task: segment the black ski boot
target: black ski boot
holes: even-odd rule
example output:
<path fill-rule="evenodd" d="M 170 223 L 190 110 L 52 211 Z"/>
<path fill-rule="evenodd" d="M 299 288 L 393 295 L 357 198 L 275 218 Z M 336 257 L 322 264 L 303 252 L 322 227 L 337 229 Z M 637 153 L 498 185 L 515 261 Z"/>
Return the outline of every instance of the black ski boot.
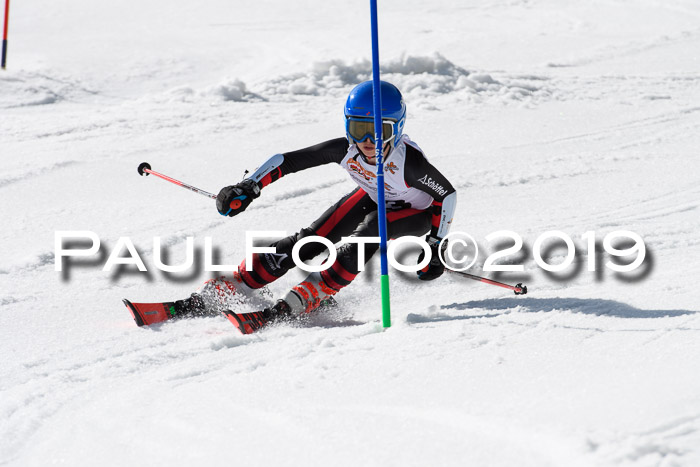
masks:
<path fill-rule="evenodd" d="M 189 298 L 181 300 L 174 301 L 175 312 L 171 318 L 174 319 L 210 316 L 214 316 L 218 315 L 218 312 L 209 312 L 203 299 L 198 293 L 193 293 Z"/>
<path fill-rule="evenodd" d="M 319 307 L 315 310 L 313 311 L 320 311 L 332 309 L 336 308 L 338 306 L 338 302 L 335 300 L 333 296 L 329 296 L 320 301 Z"/>
<path fill-rule="evenodd" d="M 291 318 L 291 308 L 289 304 L 285 301 L 283 299 L 279 299 L 275 305 L 269 308 L 265 308 L 262 312 L 264 318 L 268 321 L 274 321 L 280 319 L 287 319 Z"/>

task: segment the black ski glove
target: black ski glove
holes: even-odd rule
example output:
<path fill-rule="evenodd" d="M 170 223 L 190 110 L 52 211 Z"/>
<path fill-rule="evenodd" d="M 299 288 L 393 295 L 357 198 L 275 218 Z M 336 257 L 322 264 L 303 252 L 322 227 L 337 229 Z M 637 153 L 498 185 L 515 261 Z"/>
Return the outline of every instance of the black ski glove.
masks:
<path fill-rule="evenodd" d="M 428 265 L 421 270 L 417 271 L 417 274 L 420 280 L 424 280 L 426 281 L 433 280 L 441 276 L 444 272 L 445 267 L 439 257 L 440 243 L 440 239 L 427 235 L 426 240 L 431 249 L 432 256 Z M 418 264 L 425 258 L 425 253 L 423 250 L 419 256 L 417 262 Z M 442 242 L 442 247 L 443 255 L 447 245 L 447 241 Z"/>
<path fill-rule="evenodd" d="M 251 179 L 246 179 L 237 184 L 223 188 L 219 193 L 216 199 L 216 204 L 218 212 L 222 215 L 232 217 L 244 211 L 252 201 L 254 199 L 260 196 L 260 189 L 255 181 Z"/>

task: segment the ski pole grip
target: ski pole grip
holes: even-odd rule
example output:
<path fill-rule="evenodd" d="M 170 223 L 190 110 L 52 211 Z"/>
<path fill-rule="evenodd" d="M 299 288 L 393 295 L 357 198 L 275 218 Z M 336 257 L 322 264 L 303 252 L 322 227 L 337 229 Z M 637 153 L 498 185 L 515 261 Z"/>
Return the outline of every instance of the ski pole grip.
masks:
<path fill-rule="evenodd" d="M 230 206 L 231 209 L 236 210 L 240 208 L 242 204 L 240 199 L 235 199 L 231 201 Z"/>

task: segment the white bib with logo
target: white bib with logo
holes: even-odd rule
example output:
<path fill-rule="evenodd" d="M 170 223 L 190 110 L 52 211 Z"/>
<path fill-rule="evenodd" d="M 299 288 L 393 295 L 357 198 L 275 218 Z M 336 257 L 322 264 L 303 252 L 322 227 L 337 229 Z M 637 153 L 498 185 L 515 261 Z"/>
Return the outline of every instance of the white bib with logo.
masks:
<path fill-rule="evenodd" d="M 415 188 L 407 186 L 404 174 L 406 155 L 406 144 L 410 144 L 414 148 L 422 152 L 418 146 L 404 133 L 395 147 L 384 160 L 385 197 L 387 204 L 394 202 L 410 203 L 411 208 L 422 210 L 427 209 L 434 199 L 428 194 Z M 357 184 L 376 202 L 378 197 L 377 192 L 377 166 L 366 162 L 355 144 L 351 144 L 346 155 L 340 164 L 350 175 Z"/>

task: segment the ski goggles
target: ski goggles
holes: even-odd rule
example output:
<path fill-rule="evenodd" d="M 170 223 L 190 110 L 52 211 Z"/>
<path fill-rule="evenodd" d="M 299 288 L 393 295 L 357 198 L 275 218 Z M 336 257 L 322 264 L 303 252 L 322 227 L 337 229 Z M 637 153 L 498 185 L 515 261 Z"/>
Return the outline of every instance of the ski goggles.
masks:
<path fill-rule="evenodd" d="M 369 138 L 372 143 L 376 145 L 375 138 L 374 120 L 358 119 L 350 117 L 346 119 L 346 132 L 349 138 L 358 143 L 363 141 Z M 382 138 L 385 144 L 391 142 L 394 138 L 394 122 L 390 120 L 383 120 L 382 125 Z"/>

